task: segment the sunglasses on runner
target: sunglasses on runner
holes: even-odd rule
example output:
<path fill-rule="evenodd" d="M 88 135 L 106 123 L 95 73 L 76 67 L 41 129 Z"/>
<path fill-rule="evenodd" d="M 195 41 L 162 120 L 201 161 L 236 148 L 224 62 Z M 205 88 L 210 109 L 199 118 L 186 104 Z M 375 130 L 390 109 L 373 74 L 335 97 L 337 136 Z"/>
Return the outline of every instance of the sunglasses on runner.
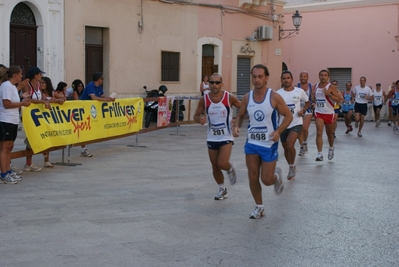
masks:
<path fill-rule="evenodd" d="M 209 81 L 210 84 L 214 84 L 218 85 L 222 82 L 220 81 Z"/>

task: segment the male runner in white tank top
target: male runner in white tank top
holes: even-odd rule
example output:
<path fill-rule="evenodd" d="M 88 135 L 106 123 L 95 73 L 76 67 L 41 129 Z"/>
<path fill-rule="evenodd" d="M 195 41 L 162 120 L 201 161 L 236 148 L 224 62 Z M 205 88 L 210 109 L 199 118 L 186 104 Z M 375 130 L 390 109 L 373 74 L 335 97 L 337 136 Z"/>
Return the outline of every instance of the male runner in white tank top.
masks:
<path fill-rule="evenodd" d="M 292 121 L 285 131 L 281 133 L 280 137 L 284 151 L 284 155 L 289 166 L 289 171 L 287 177 L 288 181 L 294 179 L 296 174 L 295 157 L 296 157 L 295 142 L 303 128 L 303 116 L 309 107 L 310 106 L 309 97 L 303 89 L 293 86 L 293 77 L 291 71 L 283 71 L 281 78 L 281 82 L 284 87 L 276 92 L 283 98 L 293 117 Z M 301 102 L 305 103 L 303 107 L 301 107 Z"/>
<path fill-rule="evenodd" d="M 222 200 L 227 197 L 227 190 L 224 184 L 224 176 L 222 170 L 226 170 L 231 185 L 234 185 L 236 181 L 236 172 L 233 166 L 229 161 L 234 140 L 232 133 L 232 105 L 240 109 L 240 101 L 233 95 L 226 91 L 222 90 L 222 77 L 218 74 L 213 74 L 209 79 L 210 91 L 205 93 L 203 98 L 200 99 L 194 116 L 194 120 L 202 125 L 208 122 L 208 128 L 207 141 L 209 158 L 212 165 L 213 174 L 214 178 L 218 185 L 218 191 L 214 199 L 217 200 Z"/>
<path fill-rule="evenodd" d="M 334 156 L 334 132 L 335 128 L 334 121 L 334 116 L 336 116 L 334 109 L 334 102 L 341 102 L 343 99 L 339 95 L 336 87 L 328 82 L 329 80 L 329 72 L 326 70 L 321 70 L 319 73 L 319 78 L 320 82 L 315 85 L 313 99 L 316 104 L 315 113 L 316 135 L 316 143 L 318 151 L 318 154 L 315 161 L 323 161 L 322 146 L 323 148 L 323 129 L 325 125 L 329 146 L 328 159 L 332 160 Z"/>
<path fill-rule="evenodd" d="M 307 142 L 309 131 L 308 131 L 313 115 L 313 111 L 314 107 L 312 107 L 313 104 L 311 100 L 312 90 L 312 86 L 308 81 L 309 74 L 305 71 L 300 72 L 300 82 L 298 85 L 299 88 L 303 89 L 308 96 L 310 101 L 310 105 L 309 107 L 303 115 L 303 123 L 301 132 L 299 133 L 298 140 L 300 144 L 300 151 L 298 155 L 302 156 L 308 153 L 308 149 Z M 305 104 L 306 103 L 302 102 L 301 101 L 301 107 L 302 109 Z"/>
<path fill-rule="evenodd" d="M 252 219 L 257 219 L 264 216 L 264 207 L 262 197 L 262 188 L 258 178 L 267 186 L 274 185 L 276 194 L 281 194 L 283 187 L 282 173 L 280 168 L 276 168 L 276 164 L 278 156 L 278 143 L 281 133 L 285 130 L 292 120 L 292 115 L 281 96 L 276 93 L 270 88 L 266 87 L 269 76 L 269 72 L 266 66 L 259 64 L 253 67 L 251 71 L 252 83 L 255 88 L 243 97 L 241 107 L 236 118 L 236 127 L 232 130 L 235 137 L 239 136 L 244 117 L 248 114 L 249 118 L 247 141 L 244 148 L 246 156 L 246 164 L 248 169 L 248 173 L 250 189 L 256 205 L 255 209 L 248 217 Z M 277 124 L 278 113 L 285 117 L 278 128 Z"/>

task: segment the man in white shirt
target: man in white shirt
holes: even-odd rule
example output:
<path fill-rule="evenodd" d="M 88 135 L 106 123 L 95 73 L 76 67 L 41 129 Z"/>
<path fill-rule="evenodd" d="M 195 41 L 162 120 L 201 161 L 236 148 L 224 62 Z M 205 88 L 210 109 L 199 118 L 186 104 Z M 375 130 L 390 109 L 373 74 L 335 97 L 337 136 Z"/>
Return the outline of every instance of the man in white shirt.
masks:
<path fill-rule="evenodd" d="M 353 91 L 353 95 L 355 98 L 355 127 L 358 128 L 358 137 L 362 137 L 362 135 L 361 131 L 363 127 L 364 123 L 364 120 L 367 113 L 368 107 L 368 102 L 373 100 L 373 93 L 370 87 L 366 86 L 366 79 L 363 75 L 360 79 L 360 85 L 356 86 Z"/>
<path fill-rule="evenodd" d="M 284 149 L 284 155 L 289 166 L 289 170 L 288 174 L 287 179 L 290 180 L 294 179 L 296 174 L 295 158 L 296 154 L 295 145 L 296 140 L 302 130 L 303 121 L 302 117 L 310 106 L 309 97 L 303 89 L 293 86 L 293 77 L 291 72 L 286 70 L 282 73 L 281 77 L 281 81 L 283 88 L 279 89 L 277 92 L 284 100 L 292 115 L 293 119 L 287 129 L 282 132 L 280 136 L 281 141 Z M 301 102 L 305 103 L 301 109 Z"/>

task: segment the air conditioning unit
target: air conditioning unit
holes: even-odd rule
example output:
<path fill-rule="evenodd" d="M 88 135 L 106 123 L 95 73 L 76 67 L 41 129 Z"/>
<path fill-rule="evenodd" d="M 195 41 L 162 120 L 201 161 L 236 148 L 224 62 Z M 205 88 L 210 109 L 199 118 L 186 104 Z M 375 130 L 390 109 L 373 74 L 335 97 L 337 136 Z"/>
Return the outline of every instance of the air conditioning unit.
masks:
<path fill-rule="evenodd" d="M 257 30 L 257 40 L 272 40 L 273 36 L 273 27 L 269 26 L 259 26 Z"/>

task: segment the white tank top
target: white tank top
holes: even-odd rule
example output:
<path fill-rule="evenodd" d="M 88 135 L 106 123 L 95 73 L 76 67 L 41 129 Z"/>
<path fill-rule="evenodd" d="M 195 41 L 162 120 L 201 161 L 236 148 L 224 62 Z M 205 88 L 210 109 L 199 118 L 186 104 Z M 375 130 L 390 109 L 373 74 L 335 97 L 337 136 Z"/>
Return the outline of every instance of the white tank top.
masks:
<path fill-rule="evenodd" d="M 381 89 L 378 93 L 375 89 L 374 94 L 373 105 L 376 106 L 382 105 L 383 103 L 383 92 Z"/>
<path fill-rule="evenodd" d="M 232 123 L 232 112 L 229 101 L 229 94 L 227 91 L 223 91 L 224 93 L 221 101 L 217 103 L 213 103 L 209 97 L 209 93 L 204 95 L 205 105 L 206 112 L 208 120 L 208 130 L 207 141 L 213 142 L 232 141 L 234 140 L 231 127 Z"/>
<path fill-rule="evenodd" d="M 28 83 L 31 90 L 31 99 L 38 100 L 42 100 L 42 93 L 40 89 L 40 85 L 37 85 L 37 87 L 35 90 L 30 83 Z"/>
<path fill-rule="evenodd" d="M 271 103 L 271 95 L 274 91 L 268 87 L 265 97 L 262 102 L 255 102 L 253 98 L 253 90 L 249 92 L 247 110 L 249 117 L 248 131 L 247 138 L 247 143 L 269 148 L 277 142 L 270 140 L 270 134 L 276 130 L 278 126 L 278 113 L 274 108 Z"/>
<path fill-rule="evenodd" d="M 324 88 L 319 88 L 317 83 L 315 92 L 316 104 L 315 112 L 322 114 L 334 114 L 334 101 L 329 97 L 324 94 L 323 90 Z M 328 90 L 330 83 L 324 87 Z"/>

